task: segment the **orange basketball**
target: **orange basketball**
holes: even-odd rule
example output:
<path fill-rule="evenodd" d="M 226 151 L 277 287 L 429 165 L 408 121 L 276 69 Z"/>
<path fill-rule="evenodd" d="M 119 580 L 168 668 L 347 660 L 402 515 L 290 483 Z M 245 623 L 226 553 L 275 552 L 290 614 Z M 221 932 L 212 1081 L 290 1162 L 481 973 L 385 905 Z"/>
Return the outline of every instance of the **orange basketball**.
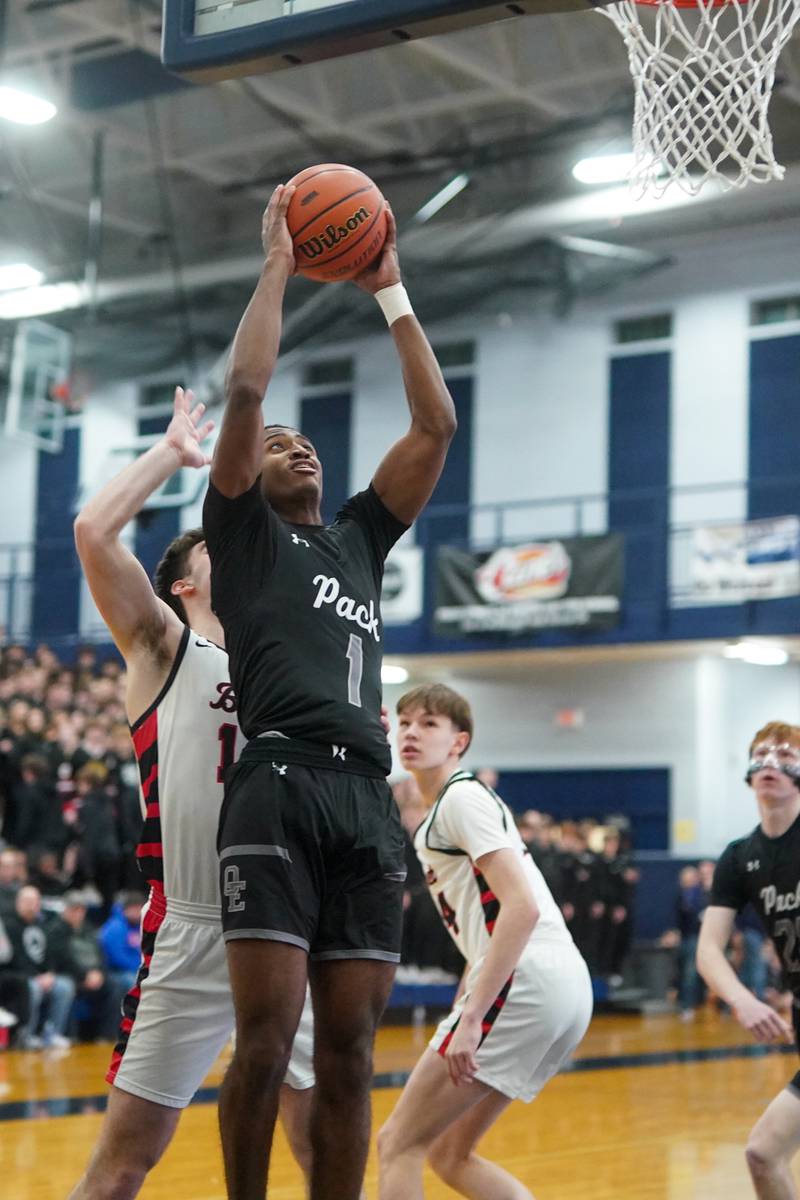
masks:
<path fill-rule="evenodd" d="M 379 253 L 385 240 L 387 227 L 385 200 L 373 181 L 361 171 L 342 164 L 321 164 L 303 170 L 287 182 L 297 189 L 288 207 L 287 224 L 293 239 L 298 273 L 320 282 L 347 280 L 359 274 Z"/>

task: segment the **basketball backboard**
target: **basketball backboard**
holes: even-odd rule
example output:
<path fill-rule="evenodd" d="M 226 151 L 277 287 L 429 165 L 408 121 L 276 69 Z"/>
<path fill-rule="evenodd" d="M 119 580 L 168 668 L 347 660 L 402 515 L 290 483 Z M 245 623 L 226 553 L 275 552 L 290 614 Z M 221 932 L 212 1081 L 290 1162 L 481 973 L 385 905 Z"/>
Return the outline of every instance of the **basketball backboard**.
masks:
<path fill-rule="evenodd" d="M 7 437 L 22 441 L 52 453 L 59 453 L 62 448 L 67 416 L 65 405 L 53 398 L 54 390 L 69 380 L 72 351 L 72 335 L 37 319 L 19 322 L 14 336 L 3 415 L 3 431 Z"/>
<path fill-rule="evenodd" d="M 415 38 L 452 32 L 461 28 L 531 14 L 585 10 L 601 5 L 605 0 L 437 0 L 164 0 L 162 59 L 167 69 L 195 81 L 209 81 L 266 72 L 408 41 Z"/>

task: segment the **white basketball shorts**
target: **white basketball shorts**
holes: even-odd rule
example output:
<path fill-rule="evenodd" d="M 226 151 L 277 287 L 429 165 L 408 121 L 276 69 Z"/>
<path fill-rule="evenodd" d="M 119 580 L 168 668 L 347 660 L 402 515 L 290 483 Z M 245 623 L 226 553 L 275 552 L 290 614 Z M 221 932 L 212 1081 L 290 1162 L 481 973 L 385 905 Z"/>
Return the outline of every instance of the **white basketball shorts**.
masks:
<path fill-rule="evenodd" d="M 557 942 L 528 946 L 512 976 L 484 1018 L 484 1036 L 475 1056 L 478 1067 L 476 1078 L 509 1098 L 531 1101 L 568 1060 L 584 1036 L 592 1014 L 593 999 L 590 975 L 584 960 L 574 946 Z M 465 995 L 439 1025 L 429 1045 L 440 1054 L 445 1054 L 469 991 L 482 966 L 478 964 L 469 971 Z"/>
<path fill-rule="evenodd" d="M 142 964 L 136 984 L 125 998 L 119 1040 L 106 1079 L 122 1090 L 167 1107 L 186 1108 L 234 1031 L 234 1014 L 219 912 L 198 913 L 194 908 L 168 900 L 166 913 L 146 910 L 143 921 Z M 313 1019 L 310 998 L 307 994 L 284 1083 L 299 1091 L 313 1086 Z"/>

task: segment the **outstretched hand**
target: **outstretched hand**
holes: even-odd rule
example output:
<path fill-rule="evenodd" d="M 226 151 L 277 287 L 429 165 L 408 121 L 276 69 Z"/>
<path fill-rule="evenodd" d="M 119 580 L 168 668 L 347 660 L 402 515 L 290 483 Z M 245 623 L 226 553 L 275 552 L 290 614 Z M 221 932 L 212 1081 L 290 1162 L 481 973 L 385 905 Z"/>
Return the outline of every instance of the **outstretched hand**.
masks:
<path fill-rule="evenodd" d="M 211 463 L 211 457 L 205 454 L 201 444 L 208 436 L 214 427 L 214 422 L 210 420 L 200 423 L 206 406 L 201 403 L 194 404 L 195 397 L 192 391 L 176 386 L 173 415 L 165 434 L 165 440 L 178 455 L 182 466 L 198 468 Z"/>
<path fill-rule="evenodd" d="M 396 223 L 391 209 L 387 203 L 386 208 L 387 231 L 385 240 L 380 253 L 353 281 L 359 288 L 373 295 L 377 292 L 401 281 L 401 274 L 397 250 L 397 236 Z"/>
<path fill-rule="evenodd" d="M 296 186 L 280 184 L 275 189 L 263 214 L 261 238 L 265 257 L 268 263 L 279 263 L 285 267 L 289 275 L 293 275 L 296 270 L 293 241 L 287 225 L 286 214 L 292 198 L 296 190 Z"/>

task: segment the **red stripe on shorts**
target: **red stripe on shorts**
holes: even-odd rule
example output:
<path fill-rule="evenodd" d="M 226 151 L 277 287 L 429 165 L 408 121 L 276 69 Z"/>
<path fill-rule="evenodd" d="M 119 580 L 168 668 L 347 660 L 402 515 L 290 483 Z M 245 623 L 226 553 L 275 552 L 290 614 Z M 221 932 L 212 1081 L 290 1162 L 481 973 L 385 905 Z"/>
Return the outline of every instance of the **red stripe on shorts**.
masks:
<path fill-rule="evenodd" d="M 141 963 L 134 986 L 127 992 L 122 1005 L 122 1018 L 119 1029 L 118 1041 L 115 1046 L 106 1076 L 106 1082 L 113 1084 L 120 1068 L 135 1021 L 141 996 L 141 987 L 149 972 L 157 935 L 166 914 L 166 905 L 163 889 L 154 885 L 151 889 L 150 897 L 142 919 L 142 956 Z"/>

